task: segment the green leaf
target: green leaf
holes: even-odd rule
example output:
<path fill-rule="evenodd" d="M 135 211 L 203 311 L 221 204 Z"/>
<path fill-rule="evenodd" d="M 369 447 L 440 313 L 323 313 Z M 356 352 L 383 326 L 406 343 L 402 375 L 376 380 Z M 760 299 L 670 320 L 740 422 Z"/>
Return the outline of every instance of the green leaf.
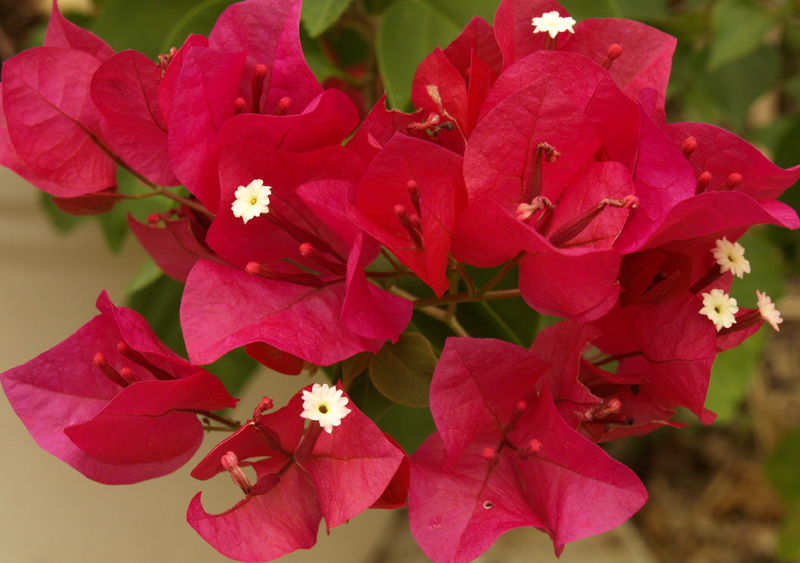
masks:
<path fill-rule="evenodd" d="M 714 97 L 724 111 L 724 116 L 730 119 L 736 128 L 741 128 L 744 124 L 747 113 L 752 103 L 775 83 L 779 76 L 781 61 L 777 49 L 773 47 L 764 47 L 721 67 L 709 75 L 703 80 L 709 93 Z"/>
<path fill-rule="evenodd" d="M 462 29 L 461 25 L 444 12 L 430 3 L 419 0 L 401 0 L 387 9 L 378 28 L 376 42 L 377 60 L 391 106 L 400 109 L 406 109 L 410 103 L 411 86 L 414 74 L 421 61 L 438 46 L 444 47 L 454 40 Z"/>
<path fill-rule="evenodd" d="M 354 0 L 304 0 L 302 7 L 301 20 L 305 25 L 309 35 L 314 38 L 322 33 L 336 21 L 352 2 Z"/>
<path fill-rule="evenodd" d="M 369 366 L 369 373 L 373 384 L 383 395 L 395 403 L 413 407 L 427 407 L 429 403 L 429 391 L 434 369 L 438 360 L 429 341 L 421 334 L 411 332 L 401 333 L 397 343 L 385 345 L 372 359 Z"/>
<path fill-rule="evenodd" d="M 300 33 L 300 37 L 302 49 L 305 56 L 306 62 L 318 81 L 322 83 L 328 78 L 332 76 L 343 76 L 343 72 L 334 65 L 320 43 L 318 39 L 311 39 L 301 26 Z"/>
<path fill-rule="evenodd" d="M 777 553 L 779 558 L 784 561 L 791 561 L 795 562 L 800 560 L 800 504 L 796 504 L 787 510 L 780 527 L 779 532 Z"/>
<path fill-rule="evenodd" d="M 745 274 L 743 279 L 734 278 L 731 290 L 730 296 L 736 298 L 739 307 L 756 308 L 756 289 L 768 294 L 775 301 L 784 294 L 784 280 L 782 275 L 781 258 L 780 251 L 771 243 L 764 230 L 760 228 L 754 228 L 737 240 L 746 250 L 745 256 L 751 265 L 751 274 Z"/>
<path fill-rule="evenodd" d="M 179 311 L 184 285 L 162 274 L 155 282 L 128 296 L 127 306 L 142 314 L 158 337 L 171 349 L 186 359 L 187 355 L 180 324 Z M 246 382 L 258 366 L 257 362 L 245 354 L 243 348 L 230 352 L 213 363 L 204 367 L 219 378 L 231 394 L 236 394 Z"/>
<path fill-rule="evenodd" d="M 708 62 L 708 70 L 713 71 L 729 63 L 754 52 L 762 45 L 764 36 L 775 23 L 773 16 L 767 11 L 763 5 L 747 0 L 723 0 L 714 7 L 711 18 L 711 26 L 713 37 L 710 56 Z M 748 76 L 747 81 L 753 80 Z"/>
<path fill-rule="evenodd" d="M 230 394 L 235 396 L 247 382 L 254 373 L 259 364 L 245 353 L 244 348 L 238 348 L 229 352 L 211 364 L 204 366 L 204 368 L 219 378 Z"/>
<path fill-rule="evenodd" d="M 186 350 L 181 331 L 179 316 L 180 303 L 184 285 L 164 275 L 152 284 L 128 296 L 127 306 L 142 314 L 158 337 L 171 349 L 180 355 L 186 358 Z"/>
<path fill-rule="evenodd" d="M 416 408 L 396 404 L 392 404 L 377 420 L 373 419 L 381 430 L 391 435 L 401 446 L 409 456 L 436 430 L 434 421 L 429 408 Z"/>
<path fill-rule="evenodd" d="M 131 294 L 143 289 L 156 282 L 163 274 L 162 270 L 158 266 L 149 256 L 140 269 L 125 289 L 125 294 Z"/>
<path fill-rule="evenodd" d="M 355 378 L 347 391 L 348 395 L 362 412 L 377 424 L 382 431 L 388 433 L 400 444 L 408 455 L 412 454 L 419 446 L 436 428 L 429 408 L 417 408 L 400 405 L 391 402 L 376 389 L 369 377 L 363 375 Z"/>
<path fill-rule="evenodd" d="M 169 31 L 161 44 L 160 51 L 167 54 L 172 47 L 180 48 L 190 34 L 199 34 L 208 36 L 218 18 L 227 7 L 233 4 L 235 0 L 205 0 L 183 15 Z"/>
<path fill-rule="evenodd" d="M 430 4 L 445 14 L 461 28 L 465 27 L 470 20 L 477 15 L 481 17 L 489 23 L 493 23 L 495 13 L 499 4 L 499 0 L 429 0 Z"/>
<path fill-rule="evenodd" d="M 798 469 L 800 465 L 800 429 L 794 429 L 785 435 L 778 446 L 766 461 L 765 468 L 766 476 L 780 494 L 782 499 L 787 506 L 793 504 L 800 503 L 800 473 Z"/>
<path fill-rule="evenodd" d="M 618 5 L 623 17 L 639 21 L 650 21 L 662 18 L 668 15 L 668 8 L 666 0 L 616 0 L 616 4 Z"/>
<path fill-rule="evenodd" d="M 761 330 L 735 348 L 719 353 L 714 361 L 705 407 L 714 412 L 718 415 L 717 422 L 722 423 L 732 420 L 737 413 L 738 407 L 745 397 L 749 389 L 752 378 L 762 358 L 765 342 L 765 328 Z"/>
<path fill-rule="evenodd" d="M 348 387 L 353 380 L 364 372 L 369 367 L 373 354 L 369 352 L 360 352 L 342 362 L 342 382 L 345 387 Z"/>
<path fill-rule="evenodd" d="M 134 49 L 155 60 L 161 51 L 162 42 L 172 29 L 175 22 L 179 21 L 197 6 L 197 0 L 173 0 L 166 2 L 159 0 L 108 0 L 103 6 L 99 16 L 90 29 L 105 40 L 116 51 Z"/>
<path fill-rule="evenodd" d="M 498 338 L 527 348 L 531 345 L 537 333 L 539 314 L 527 305 L 521 297 L 503 299 L 472 303 L 463 303 L 458 305 L 457 316 L 462 325 L 471 337 Z M 499 272 L 502 266 L 494 268 L 477 268 L 466 266 L 468 274 L 477 287 L 483 286 Z M 514 268 L 494 289 L 512 289 L 518 287 L 518 270 Z M 467 289 L 462 283 L 462 290 Z"/>
<path fill-rule="evenodd" d="M 615 0 L 563 0 L 561 3 L 571 16 L 578 21 L 590 18 L 611 17 L 615 17 L 619 18 L 623 17 L 623 13 Z"/>

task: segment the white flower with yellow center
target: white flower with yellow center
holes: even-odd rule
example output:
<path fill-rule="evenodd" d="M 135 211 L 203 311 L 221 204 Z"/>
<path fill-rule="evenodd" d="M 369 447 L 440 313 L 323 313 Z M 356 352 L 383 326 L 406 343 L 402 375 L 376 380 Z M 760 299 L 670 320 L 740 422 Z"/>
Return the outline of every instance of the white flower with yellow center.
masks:
<path fill-rule="evenodd" d="M 732 298 L 721 289 L 712 289 L 710 293 L 703 293 L 703 308 L 698 312 L 707 316 L 715 324 L 717 332 L 724 328 L 730 328 L 736 321 L 735 315 L 739 310 L 736 299 Z"/>
<path fill-rule="evenodd" d="M 231 207 L 234 216 L 238 218 L 242 218 L 245 224 L 251 219 L 259 216 L 263 213 L 268 213 L 272 186 L 265 186 L 262 179 L 255 179 L 246 186 L 239 186 L 235 193 L 235 199 Z"/>
<path fill-rule="evenodd" d="M 770 297 L 762 293 L 758 290 L 756 290 L 758 301 L 758 309 L 760 314 L 764 321 L 768 322 L 776 331 L 780 331 L 778 325 L 783 322 L 780 313 L 772 302 Z"/>
<path fill-rule="evenodd" d="M 574 34 L 573 27 L 577 22 L 571 17 L 561 17 L 557 11 L 543 13 L 541 17 L 534 17 L 532 20 L 532 25 L 535 26 L 533 33 L 537 33 L 544 32 L 549 33 L 551 38 L 555 38 L 558 33 L 568 31 Z"/>
<path fill-rule="evenodd" d="M 730 271 L 742 280 L 744 273 L 751 273 L 751 267 L 749 261 L 744 258 L 745 249 L 737 242 L 732 243 L 725 238 L 716 241 L 716 247 L 711 250 L 715 259 L 720 266 L 721 274 Z"/>
<path fill-rule="evenodd" d="M 330 387 L 326 384 L 314 384 L 311 391 L 303 390 L 303 406 L 304 410 L 301 414 L 302 418 L 318 421 L 320 425 L 326 432 L 330 434 L 333 426 L 339 426 L 342 419 L 352 411 L 344 406 L 348 403 L 348 398 L 342 396 L 343 391 L 334 387 Z"/>

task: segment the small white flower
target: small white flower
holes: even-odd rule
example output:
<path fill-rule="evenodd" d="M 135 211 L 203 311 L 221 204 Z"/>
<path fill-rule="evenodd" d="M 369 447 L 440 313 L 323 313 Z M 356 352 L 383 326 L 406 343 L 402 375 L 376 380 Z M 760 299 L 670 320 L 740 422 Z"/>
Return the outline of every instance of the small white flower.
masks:
<path fill-rule="evenodd" d="M 707 316 L 715 325 L 718 332 L 723 328 L 729 328 L 736 322 L 735 315 L 739 310 L 736 299 L 732 298 L 721 289 L 712 289 L 710 293 L 703 293 L 703 308 L 698 312 Z"/>
<path fill-rule="evenodd" d="M 770 297 L 756 289 L 758 300 L 758 307 L 761 317 L 773 327 L 777 331 L 779 331 L 778 324 L 782 323 L 783 319 L 781 318 L 780 313 L 772 302 Z"/>
<path fill-rule="evenodd" d="M 232 204 L 231 208 L 235 217 L 242 218 L 245 224 L 251 219 L 259 216 L 263 213 L 268 213 L 272 186 L 265 186 L 262 179 L 255 179 L 246 186 L 239 186 L 235 193 L 235 200 Z"/>
<path fill-rule="evenodd" d="M 330 387 L 326 384 L 314 384 L 311 391 L 303 390 L 303 408 L 305 409 L 301 414 L 302 418 L 319 421 L 320 426 L 324 428 L 327 433 L 332 433 L 332 426 L 339 426 L 342 419 L 352 411 L 344 406 L 348 403 L 348 398 L 342 397 L 343 391 L 334 387 Z"/>
<path fill-rule="evenodd" d="M 728 241 L 726 237 L 716 241 L 716 247 L 711 250 L 715 259 L 721 268 L 721 274 L 730 271 L 742 280 L 744 273 L 751 273 L 751 267 L 749 261 L 744 258 L 745 249 L 738 242 L 732 243 Z"/>
<path fill-rule="evenodd" d="M 577 22 L 571 17 L 561 17 L 557 11 L 545 12 L 541 17 L 534 17 L 531 24 L 535 26 L 533 33 L 548 32 L 551 38 L 555 38 L 558 33 L 568 31 L 574 33 L 572 28 Z"/>

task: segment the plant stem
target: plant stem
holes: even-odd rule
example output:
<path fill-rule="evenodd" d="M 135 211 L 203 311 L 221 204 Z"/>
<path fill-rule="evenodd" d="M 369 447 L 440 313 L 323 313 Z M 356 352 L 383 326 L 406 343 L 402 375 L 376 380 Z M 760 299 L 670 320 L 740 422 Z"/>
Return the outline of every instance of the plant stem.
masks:
<path fill-rule="evenodd" d="M 471 295 L 467 292 L 445 295 L 440 298 L 411 298 L 414 304 L 414 308 L 418 309 L 451 303 L 468 302 L 483 301 L 519 297 L 521 294 L 519 289 L 508 289 L 488 292 L 482 295 L 479 294 Z"/>
<path fill-rule="evenodd" d="M 508 262 L 493 278 L 477 291 L 478 300 L 491 291 L 491 289 L 497 285 L 519 262 L 526 253 L 525 251 L 522 251 Z"/>

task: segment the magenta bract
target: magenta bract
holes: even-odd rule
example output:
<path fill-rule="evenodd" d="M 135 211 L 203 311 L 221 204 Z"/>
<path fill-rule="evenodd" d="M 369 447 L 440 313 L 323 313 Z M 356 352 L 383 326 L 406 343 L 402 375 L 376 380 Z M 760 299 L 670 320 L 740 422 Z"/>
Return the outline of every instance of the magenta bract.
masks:
<path fill-rule="evenodd" d="M 568 542 L 605 531 L 628 519 L 648 498 L 643 486 L 633 473 L 569 427 L 559 415 L 547 387 L 540 382 L 547 365 L 526 350 L 504 342 L 487 339 L 451 339 L 447 341 L 431 385 L 431 408 L 438 430 L 412 455 L 412 479 L 409 493 L 411 530 L 421 547 L 434 562 L 471 562 L 507 530 L 525 525 L 540 528 L 552 537 L 557 555 Z"/>
<path fill-rule="evenodd" d="M 220 460 L 228 452 L 233 452 L 243 464 L 255 467 L 258 478 L 250 493 L 230 510 L 218 515 L 210 515 L 203 509 L 199 494 L 192 500 L 187 515 L 188 522 L 203 538 L 224 555 L 242 561 L 268 561 L 295 550 L 314 546 L 320 521 L 324 516 L 328 530 L 343 523 L 377 502 L 392 482 L 397 485 L 395 477 L 407 458 L 400 447 L 386 436 L 350 402 L 346 405 L 352 410 L 330 434 L 311 430 L 319 423 L 311 421 L 302 443 L 301 436 L 305 420 L 301 416 L 303 402 L 301 389 L 285 406 L 272 414 L 258 415 L 233 435 L 216 446 L 192 472 L 193 477 L 205 480 L 224 470 Z M 296 458 L 304 444 L 311 436 L 318 436 L 310 455 L 303 459 Z M 406 496 L 395 491 L 394 497 Z M 252 462 L 248 458 L 263 458 Z"/>
<path fill-rule="evenodd" d="M 108 484 L 133 483 L 167 474 L 181 466 L 197 451 L 203 436 L 202 425 L 192 410 L 209 411 L 235 407 L 235 401 L 217 378 L 174 354 L 157 339 L 143 318 L 132 310 L 115 307 L 104 292 L 98 299 L 97 306 L 101 313 L 62 343 L 27 363 L 0 375 L 0 381 L 12 406 L 36 441 L 41 447 L 93 480 Z M 126 368 L 132 371 L 134 380 L 124 387 L 110 378 L 94 362 L 98 352 L 117 373 Z M 118 350 L 122 343 L 134 351 L 125 355 Z"/>

